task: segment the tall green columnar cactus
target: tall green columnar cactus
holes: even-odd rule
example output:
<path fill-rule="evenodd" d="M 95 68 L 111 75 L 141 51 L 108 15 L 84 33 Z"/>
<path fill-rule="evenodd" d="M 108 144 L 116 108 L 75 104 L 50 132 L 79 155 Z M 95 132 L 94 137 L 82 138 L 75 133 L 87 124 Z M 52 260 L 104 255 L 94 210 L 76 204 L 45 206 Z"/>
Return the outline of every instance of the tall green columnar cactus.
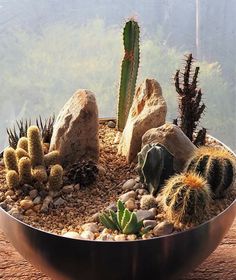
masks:
<path fill-rule="evenodd" d="M 135 93 L 136 83 L 138 72 L 140 55 L 139 42 L 139 34 L 140 32 L 138 23 L 132 19 L 127 22 L 124 28 L 123 36 L 124 48 L 125 54 L 122 62 L 121 73 L 120 88 L 119 92 L 118 109 L 118 130 L 123 131 L 127 120 L 130 108 L 132 104 L 133 98 Z"/>
<path fill-rule="evenodd" d="M 44 164 L 44 156 L 41 137 L 40 132 L 37 126 L 30 126 L 27 131 L 28 141 L 28 146 L 29 154 L 31 161 L 32 166 L 33 168 L 37 166 L 43 166 Z"/>

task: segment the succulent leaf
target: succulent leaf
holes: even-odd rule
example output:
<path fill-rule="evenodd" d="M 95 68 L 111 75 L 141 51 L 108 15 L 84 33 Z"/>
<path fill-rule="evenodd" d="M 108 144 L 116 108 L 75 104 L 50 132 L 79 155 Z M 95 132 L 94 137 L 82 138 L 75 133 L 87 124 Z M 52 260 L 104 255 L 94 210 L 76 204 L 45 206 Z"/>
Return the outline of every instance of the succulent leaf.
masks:
<path fill-rule="evenodd" d="M 99 218 L 100 218 L 100 222 L 107 228 L 109 229 L 116 230 L 118 229 L 117 226 L 110 218 L 106 213 L 102 213 L 104 214 L 101 214 Z"/>

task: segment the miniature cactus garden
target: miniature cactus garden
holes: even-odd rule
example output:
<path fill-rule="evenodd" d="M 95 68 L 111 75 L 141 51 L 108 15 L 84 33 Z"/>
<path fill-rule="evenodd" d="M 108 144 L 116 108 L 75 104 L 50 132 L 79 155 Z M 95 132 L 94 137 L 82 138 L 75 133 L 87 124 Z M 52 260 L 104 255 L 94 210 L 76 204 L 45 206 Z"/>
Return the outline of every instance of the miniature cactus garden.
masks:
<path fill-rule="evenodd" d="M 8 128 L 9 146 L 4 150 L 0 168 L 0 207 L 16 218 L 36 228 L 69 238 L 110 241 L 119 241 L 155 238 L 183 231 L 201 224 L 216 216 L 229 206 L 236 199 L 236 184 L 235 180 L 236 158 L 223 144 L 210 136 L 205 128 L 199 128 L 200 119 L 206 108 L 202 100 L 202 92 L 198 85 L 199 66 L 194 68 L 194 60 L 192 54 L 186 55 L 184 69 L 177 71 L 174 77 L 174 83 L 179 106 L 179 116 L 171 122 L 166 122 L 167 106 L 160 84 L 154 79 L 146 79 L 136 90 L 136 84 L 140 60 L 139 39 L 140 32 L 138 22 L 132 19 L 125 23 L 123 34 L 124 48 L 125 53 L 122 61 L 117 118 L 99 118 L 95 95 L 89 90 L 81 89 L 74 93 L 61 110 L 56 118 L 52 117 L 45 121 L 40 117 L 35 122 L 27 120 L 18 121 L 14 129 Z"/>

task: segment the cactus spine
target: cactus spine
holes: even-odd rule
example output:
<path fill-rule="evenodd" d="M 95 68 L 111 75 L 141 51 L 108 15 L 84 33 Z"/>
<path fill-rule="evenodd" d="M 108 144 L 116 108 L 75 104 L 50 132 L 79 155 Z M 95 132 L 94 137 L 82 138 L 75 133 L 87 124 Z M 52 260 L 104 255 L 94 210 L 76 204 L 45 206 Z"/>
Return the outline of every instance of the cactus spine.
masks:
<path fill-rule="evenodd" d="M 207 180 L 210 185 L 213 192 L 216 198 L 223 196 L 224 194 L 232 184 L 234 180 L 235 169 L 236 159 L 229 152 L 222 148 L 208 147 L 202 147 L 197 149 L 187 165 L 186 170 L 189 171 L 193 171 L 199 173 Z"/>
<path fill-rule="evenodd" d="M 155 197 L 154 197 L 151 195 L 143 195 L 140 200 L 140 207 L 141 209 L 145 209 L 147 210 L 153 208 L 157 206 L 157 203 Z"/>
<path fill-rule="evenodd" d="M 31 162 L 29 158 L 27 157 L 22 157 L 19 161 L 18 165 L 19 169 L 19 173 L 20 183 L 23 184 L 31 184 L 32 180 L 31 169 Z"/>
<path fill-rule="evenodd" d="M 169 153 L 169 152 L 163 145 L 157 144 L 146 144 L 138 155 L 138 173 L 139 171 L 141 181 L 146 184 L 151 194 L 155 195 L 163 184 L 165 180 L 169 178 L 174 172 L 173 165 L 173 155 Z"/>
<path fill-rule="evenodd" d="M 7 172 L 6 175 L 6 180 L 7 184 L 10 189 L 17 189 L 19 186 L 19 177 L 18 173 L 14 170 L 11 170 Z"/>
<path fill-rule="evenodd" d="M 49 189 L 52 190 L 59 190 L 61 187 L 63 183 L 63 169 L 61 165 L 57 164 L 53 166 L 52 166 L 49 177 Z"/>
<path fill-rule="evenodd" d="M 17 159 L 15 150 L 13 148 L 9 147 L 4 150 L 4 162 L 5 166 L 7 169 L 8 170 L 16 170 L 14 171 L 18 172 Z"/>
<path fill-rule="evenodd" d="M 45 155 L 44 154 L 44 158 L 45 166 L 48 167 L 52 165 L 58 164 L 59 162 L 59 152 L 57 151 L 53 151 L 49 153 Z"/>
<path fill-rule="evenodd" d="M 118 109 L 118 121 L 117 125 L 119 131 L 123 131 L 126 123 L 131 105 L 132 105 L 133 97 L 135 93 L 136 83 L 138 72 L 140 55 L 139 42 L 139 34 L 140 32 L 138 23 L 132 19 L 130 21 L 126 22 L 123 33 L 123 38 L 124 48 L 125 54 L 122 62 L 121 73 L 120 88 L 119 92 Z"/>
<path fill-rule="evenodd" d="M 43 166 L 44 164 L 44 160 L 43 162 L 44 156 L 43 149 L 42 145 L 40 132 L 37 126 L 30 126 L 28 129 L 27 133 L 28 139 L 28 146 L 31 163 L 33 168 L 37 166 Z"/>
<path fill-rule="evenodd" d="M 205 179 L 197 174 L 192 172 L 182 174 L 173 176 L 167 182 L 165 186 L 162 191 L 162 199 L 161 203 L 166 214 L 167 219 L 171 222 L 177 227 L 181 224 L 187 227 L 193 225 L 197 225 L 203 222 L 205 215 L 207 215 L 209 210 L 209 205 L 211 201 L 211 192 L 210 187 Z"/>
<path fill-rule="evenodd" d="M 17 144 L 17 148 L 20 148 L 26 151 L 27 153 L 28 151 L 28 139 L 25 137 L 21 137 L 18 142 Z"/>

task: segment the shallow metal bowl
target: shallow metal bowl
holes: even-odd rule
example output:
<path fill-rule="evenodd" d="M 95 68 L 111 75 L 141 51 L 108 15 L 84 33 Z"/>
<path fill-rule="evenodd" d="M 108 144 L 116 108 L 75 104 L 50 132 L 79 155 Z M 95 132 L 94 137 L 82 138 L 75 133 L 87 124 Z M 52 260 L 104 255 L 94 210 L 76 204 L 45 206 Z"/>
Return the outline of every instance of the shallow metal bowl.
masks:
<path fill-rule="evenodd" d="M 37 229 L 25 224 L 11 216 L 0 208 L 0 226 L 7 238 L 14 246 L 22 256 L 40 270 L 56 280 L 132 280 L 155 279 L 161 280 L 176 279 L 182 275 L 194 269 L 214 251 L 221 241 L 229 229 L 233 222 L 236 215 L 236 198 L 231 205 L 216 217 L 195 228 L 179 233 L 155 238 L 148 240 L 126 241 L 115 242 L 111 241 L 99 241 L 77 240 L 51 234 Z"/>

